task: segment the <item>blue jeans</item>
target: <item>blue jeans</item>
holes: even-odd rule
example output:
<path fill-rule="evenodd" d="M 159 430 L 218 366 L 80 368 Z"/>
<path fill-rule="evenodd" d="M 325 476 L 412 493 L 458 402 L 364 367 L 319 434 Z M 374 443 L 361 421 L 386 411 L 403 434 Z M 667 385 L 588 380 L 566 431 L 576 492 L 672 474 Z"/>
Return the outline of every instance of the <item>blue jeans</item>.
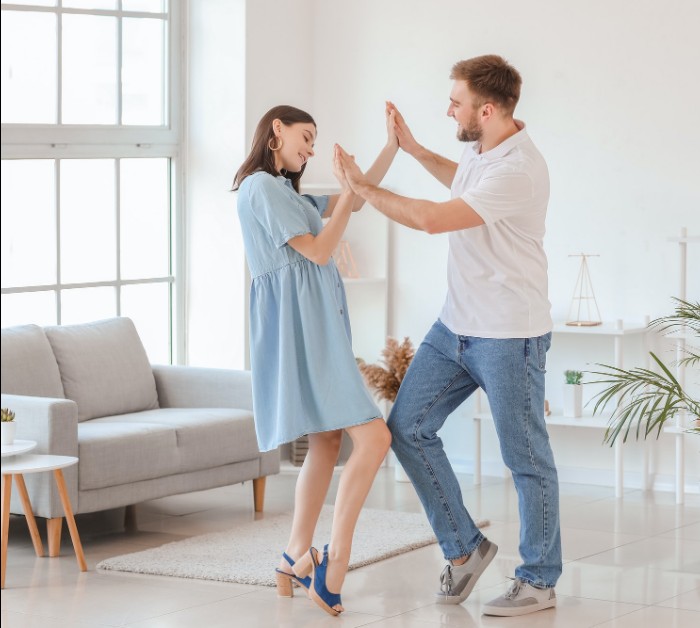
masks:
<path fill-rule="evenodd" d="M 520 553 L 523 563 L 514 570 L 516 576 L 536 587 L 554 587 L 562 571 L 558 479 L 544 419 L 544 392 L 546 353 L 551 343 L 551 334 L 530 338 L 494 339 L 455 335 L 438 319 L 422 342 L 405 376 L 388 420 L 393 439 L 392 448 L 416 489 L 446 559 L 455 559 L 471 553 L 484 539 L 464 505 L 460 487 L 437 433 L 449 415 L 480 386 L 488 398 L 504 462 L 511 471 L 518 496 L 520 520 Z"/>

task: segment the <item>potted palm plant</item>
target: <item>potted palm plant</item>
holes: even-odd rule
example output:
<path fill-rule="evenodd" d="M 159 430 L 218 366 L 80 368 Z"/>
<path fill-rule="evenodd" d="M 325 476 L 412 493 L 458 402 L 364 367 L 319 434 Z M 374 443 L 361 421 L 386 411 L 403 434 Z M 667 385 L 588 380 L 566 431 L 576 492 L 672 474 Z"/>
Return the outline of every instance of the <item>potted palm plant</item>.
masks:
<path fill-rule="evenodd" d="M 659 437 L 665 424 L 678 415 L 688 417 L 687 431 L 700 435 L 700 427 L 697 421 L 700 416 L 700 400 L 694 398 L 678 380 L 667 365 L 654 353 L 650 352 L 650 356 L 659 372 L 644 368 L 625 369 L 603 364 L 596 365 L 606 370 L 590 372 L 600 377 L 595 383 L 605 384 L 606 388 L 595 396 L 594 414 L 602 410 L 608 402 L 615 401 L 615 407 L 604 440 L 611 445 L 621 435 L 625 443 L 636 423 L 635 435 L 637 440 L 641 436 L 645 439 L 653 432 Z M 655 319 L 648 326 L 670 335 L 679 332 L 700 339 L 700 303 L 674 299 L 676 305 L 675 314 Z M 685 348 L 685 355 L 676 363 L 688 367 L 700 363 L 700 349 L 690 346 Z"/>

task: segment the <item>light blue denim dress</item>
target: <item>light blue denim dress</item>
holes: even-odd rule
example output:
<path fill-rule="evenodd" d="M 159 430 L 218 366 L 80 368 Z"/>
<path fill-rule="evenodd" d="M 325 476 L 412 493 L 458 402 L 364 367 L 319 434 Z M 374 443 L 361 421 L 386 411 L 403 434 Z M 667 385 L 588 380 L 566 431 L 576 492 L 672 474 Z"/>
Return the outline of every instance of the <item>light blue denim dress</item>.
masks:
<path fill-rule="evenodd" d="M 343 282 L 332 259 L 323 267 L 307 259 L 287 244 L 290 239 L 307 233 L 318 234 L 323 226 L 321 217 L 327 206 L 328 196 L 299 195 L 285 177 L 258 172 L 245 178 L 238 191 L 238 210 L 248 265 L 252 279 L 250 302 L 250 344 L 254 410 L 257 438 L 260 451 L 268 451 L 306 434 L 340 429 L 360 424 L 381 416 L 359 372 L 352 349 L 350 326 Z"/>

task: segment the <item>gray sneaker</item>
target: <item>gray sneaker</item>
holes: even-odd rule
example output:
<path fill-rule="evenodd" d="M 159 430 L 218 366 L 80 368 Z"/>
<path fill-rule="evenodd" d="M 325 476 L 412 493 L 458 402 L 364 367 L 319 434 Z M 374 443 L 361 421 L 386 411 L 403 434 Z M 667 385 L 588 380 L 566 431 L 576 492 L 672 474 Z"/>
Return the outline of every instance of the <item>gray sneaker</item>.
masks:
<path fill-rule="evenodd" d="M 516 577 L 513 583 L 505 594 L 494 599 L 483 607 L 484 615 L 505 616 L 517 616 L 522 615 L 556 606 L 556 596 L 554 588 L 537 588 Z"/>
<path fill-rule="evenodd" d="M 485 538 L 471 554 L 466 562 L 462 565 L 454 565 L 450 563 L 446 566 L 440 576 L 441 590 L 435 594 L 437 604 L 460 604 L 466 599 L 473 589 L 478 579 L 496 555 L 499 547 Z"/>

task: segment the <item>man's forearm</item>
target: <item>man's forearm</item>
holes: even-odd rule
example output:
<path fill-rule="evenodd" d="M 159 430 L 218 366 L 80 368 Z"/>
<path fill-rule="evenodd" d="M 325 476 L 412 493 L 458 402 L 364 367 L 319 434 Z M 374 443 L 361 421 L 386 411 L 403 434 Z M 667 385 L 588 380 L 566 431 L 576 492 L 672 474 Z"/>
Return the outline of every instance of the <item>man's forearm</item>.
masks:
<path fill-rule="evenodd" d="M 366 171 L 365 176 L 369 183 L 376 186 L 382 181 L 392 163 L 395 156 L 398 151 L 398 145 L 386 144 L 379 154 L 370 168 Z M 353 212 L 361 207 L 365 201 L 360 197 L 353 203 Z"/>
<path fill-rule="evenodd" d="M 401 196 L 367 182 L 363 182 L 354 186 L 355 192 L 387 217 L 405 226 L 418 230 L 424 231 L 425 220 L 433 204 L 429 201 L 414 199 Z"/>
<path fill-rule="evenodd" d="M 380 183 L 387 172 L 398 150 L 398 145 L 388 144 L 387 143 L 381 151 L 370 168 L 366 171 L 365 176 L 369 183 L 376 186 Z"/>
<path fill-rule="evenodd" d="M 450 188 L 456 172 L 458 164 L 429 150 L 424 147 L 419 145 L 411 154 L 421 165 L 446 187 Z"/>

